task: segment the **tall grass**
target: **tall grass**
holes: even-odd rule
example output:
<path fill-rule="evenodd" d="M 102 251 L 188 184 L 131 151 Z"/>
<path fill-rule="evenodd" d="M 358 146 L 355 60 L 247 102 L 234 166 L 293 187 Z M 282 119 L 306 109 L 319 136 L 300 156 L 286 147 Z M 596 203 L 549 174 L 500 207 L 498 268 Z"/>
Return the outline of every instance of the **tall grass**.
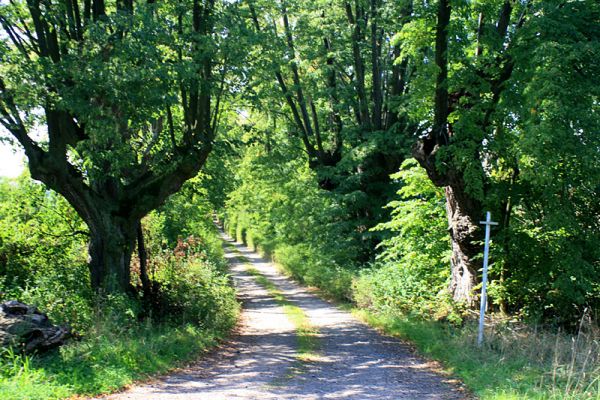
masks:
<path fill-rule="evenodd" d="M 389 313 L 376 314 L 356 309 L 355 314 L 365 321 L 389 334 L 408 339 L 424 354 L 441 362 L 447 371 L 461 378 L 470 389 L 483 399 L 503 400 L 508 399 L 600 399 L 600 334 L 597 328 L 585 317 L 577 334 L 555 333 L 509 322 L 494 324 L 486 330 L 486 338 L 482 347 L 476 346 L 477 326 L 470 322 L 459 328 L 443 323 L 414 319 L 401 315 Z"/>

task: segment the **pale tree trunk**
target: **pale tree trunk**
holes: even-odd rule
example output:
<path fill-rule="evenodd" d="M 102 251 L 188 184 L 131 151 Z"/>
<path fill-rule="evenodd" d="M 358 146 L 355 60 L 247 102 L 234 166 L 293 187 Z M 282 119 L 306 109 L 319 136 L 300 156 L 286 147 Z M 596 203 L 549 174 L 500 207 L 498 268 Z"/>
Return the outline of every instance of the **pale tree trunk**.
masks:
<path fill-rule="evenodd" d="M 477 224 L 477 218 L 481 210 L 479 204 L 466 197 L 464 191 L 459 188 L 454 188 L 446 185 L 445 192 L 448 221 L 448 228 L 451 239 L 451 280 L 449 288 L 454 300 L 466 304 L 470 307 L 476 305 L 476 295 L 473 290 L 477 284 L 477 274 L 478 266 L 474 260 L 480 250 L 475 243 L 480 239 L 481 230 Z"/>

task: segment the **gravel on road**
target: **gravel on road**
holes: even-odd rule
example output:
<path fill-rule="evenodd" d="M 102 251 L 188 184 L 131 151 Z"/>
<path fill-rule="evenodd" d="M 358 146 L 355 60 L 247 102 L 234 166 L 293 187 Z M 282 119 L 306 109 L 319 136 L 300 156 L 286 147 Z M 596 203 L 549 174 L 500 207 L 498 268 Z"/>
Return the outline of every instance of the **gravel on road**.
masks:
<path fill-rule="evenodd" d="M 236 334 L 221 348 L 189 367 L 160 378 L 150 383 L 134 386 L 124 392 L 104 397 L 111 400 L 140 399 L 325 399 L 471 399 L 459 386 L 452 383 L 449 378 L 435 372 L 428 361 L 419 357 L 405 344 L 396 339 L 382 335 L 347 312 L 321 299 L 280 273 L 271 262 L 224 235 L 223 240 L 232 244 L 225 247 L 226 256 L 230 262 L 230 272 L 243 305 L 241 321 Z M 247 270 L 247 263 L 274 283 L 288 301 L 301 308 L 317 330 L 318 357 L 307 360 L 298 357 L 295 326 L 287 317 L 283 309 L 255 279 Z"/>

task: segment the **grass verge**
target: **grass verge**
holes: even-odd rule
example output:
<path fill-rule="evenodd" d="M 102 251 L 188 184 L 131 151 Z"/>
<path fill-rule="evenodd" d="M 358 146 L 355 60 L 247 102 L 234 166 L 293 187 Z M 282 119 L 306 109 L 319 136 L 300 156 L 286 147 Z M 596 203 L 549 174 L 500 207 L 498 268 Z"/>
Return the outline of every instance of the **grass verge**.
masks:
<path fill-rule="evenodd" d="M 215 345 L 224 333 L 206 330 L 190 325 L 179 327 L 147 325 L 118 334 L 109 326 L 105 326 L 85 340 L 67 345 L 52 353 L 44 356 L 24 356 L 5 351 L 0 368 L 0 398 L 6 400 L 31 399 L 59 399 L 77 395 L 96 395 L 115 391 L 137 380 L 147 379 L 150 375 L 164 373 L 197 357 L 199 353 Z"/>

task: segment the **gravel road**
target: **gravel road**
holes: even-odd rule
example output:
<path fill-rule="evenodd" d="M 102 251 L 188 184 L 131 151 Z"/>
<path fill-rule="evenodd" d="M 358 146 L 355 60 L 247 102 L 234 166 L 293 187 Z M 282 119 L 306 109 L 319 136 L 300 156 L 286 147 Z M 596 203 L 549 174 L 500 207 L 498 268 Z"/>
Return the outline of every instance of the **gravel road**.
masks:
<path fill-rule="evenodd" d="M 274 283 L 288 300 L 304 310 L 312 325 L 319 330 L 318 340 L 319 358 L 304 363 L 297 358 L 295 328 L 276 301 L 254 279 L 246 270 L 245 263 L 238 259 L 232 248 L 224 248 L 231 267 L 231 273 L 244 307 L 241 324 L 236 335 L 221 348 L 190 367 L 159 379 L 151 383 L 133 387 L 124 392 L 106 397 L 113 400 L 136 399 L 387 399 L 460 399 L 470 398 L 447 378 L 432 371 L 431 364 L 415 355 L 408 347 L 396 339 L 384 336 L 357 320 L 350 314 L 319 298 L 280 274 L 270 262 L 224 236 L 255 268 Z"/>

